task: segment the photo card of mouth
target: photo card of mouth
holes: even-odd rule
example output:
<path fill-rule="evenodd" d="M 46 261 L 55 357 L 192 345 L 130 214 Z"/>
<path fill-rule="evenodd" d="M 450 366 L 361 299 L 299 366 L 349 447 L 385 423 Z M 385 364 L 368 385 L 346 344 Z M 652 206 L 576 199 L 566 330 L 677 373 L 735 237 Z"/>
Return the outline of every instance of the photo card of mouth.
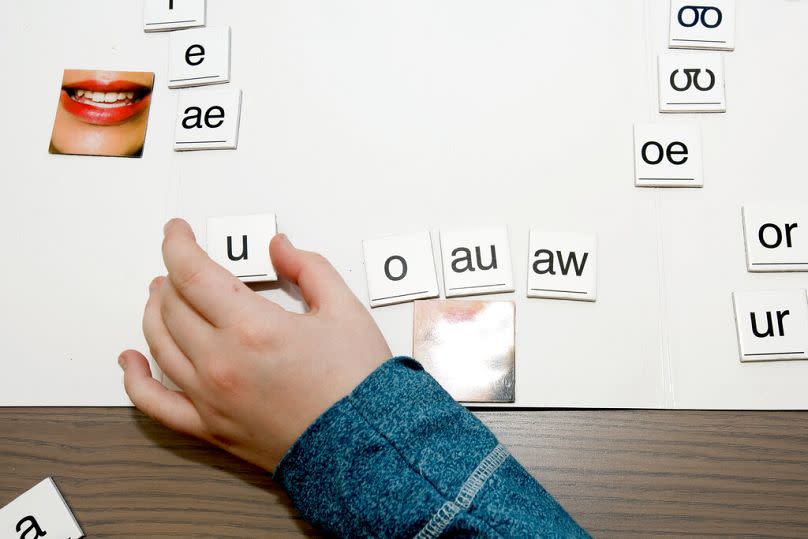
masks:
<path fill-rule="evenodd" d="M 66 69 L 63 74 L 56 114 L 49 149 L 50 154 L 59 154 L 128 157 L 141 157 L 143 150 L 154 82 L 154 72 L 111 71 Z"/>
<path fill-rule="evenodd" d="M 456 401 L 472 403 L 515 402 L 515 309 L 513 301 L 445 300 L 420 300 L 414 302 L 413 355 Z"/>

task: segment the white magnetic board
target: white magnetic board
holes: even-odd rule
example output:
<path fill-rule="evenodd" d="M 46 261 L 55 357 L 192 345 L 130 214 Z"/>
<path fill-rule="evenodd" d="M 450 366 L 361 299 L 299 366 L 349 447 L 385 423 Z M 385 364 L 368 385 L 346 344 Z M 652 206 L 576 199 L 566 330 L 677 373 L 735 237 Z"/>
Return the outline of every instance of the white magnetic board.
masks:
<path fill-rule="evenodd" d="M 517 292 L 489 297 L 516 299 L 516 404 L 528 407 L 595 407 L 808 409 L 808 361 L 740 363 L 730 294 L 735 290 L 808 287 L 808 273 L 752 274 L 746 271 L 740 206 L 751 202 L 808 200 L 806 165 L 808 2 L 797 0 L 737 1 L 736 50 L 725 53 L 727 112 L 722 114 L 658 114 L 656 55 L 667 50 L 669 3 L 659 0 L 558 2 L 454 0 L 208 2 L 207 25 L 232 27 L 231 87 L 243 90 L 238 150 L 177 153 L 171 149 L 179 93 L 209 89 L 167 89 L 168 35 L 143 33 L 141 2 L 5 2 L 0 9 L 0 96 L 3 102 L 0 238 L 6 252 L 0 270 L 3 359 L 0 405 L 128 405 L 116 359 L 125 347 L 145 348 L 139 325 L 148 282 L 162 269 L 159 254 L 162 224 L 171 215 L 187 218 L 203 244 L 207 216 L 275 212 L 279 227 L 298 245 L 328 256 L 358 295 L 367 302 L 361 239 L 428 228 L 438 257 L 437 230 L 446 226 L 506 224 L 509 229 Z M 155 71 L 156 77 L 144 155 L 139 159 L 62 156 L 47 153 L 62 71 L 67 68 Z M 528 231 L 530 227 L 598 234 L 598 297 L 595 303 L 526 298 Z M 702 130 L 705 183 L 703 189 L 662 190 L 633 187 L 632 124 L 647 121 L 696 122 Z M 412 304 L 373 309 L 395 353 L 411 354 Z M 301 309 L 300 299 L 275 285 L 260 292 L 290 308 Z"/>

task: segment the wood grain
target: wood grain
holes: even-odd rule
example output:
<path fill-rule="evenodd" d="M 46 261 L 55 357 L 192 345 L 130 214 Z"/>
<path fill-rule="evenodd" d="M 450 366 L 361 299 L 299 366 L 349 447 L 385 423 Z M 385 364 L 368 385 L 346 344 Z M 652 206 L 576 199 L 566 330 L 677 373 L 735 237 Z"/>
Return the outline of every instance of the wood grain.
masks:
<path fill-rule="evenodd" d="M 698 536 L 703 537 L 808 537 L 808 412 L 733 412 L 554 410 L 550 411 L 480 411 L 476 413 L 542 484 L 596 537 Z M 265 472 L 195 440 L 171 432 L 131 409 L 71 408 L 5 409 L 0 410 L 0 506 L 6 503 L 48 475 L 53 476 L 89 537 L 196 537 L 243 538 L 316 535 Z"/>

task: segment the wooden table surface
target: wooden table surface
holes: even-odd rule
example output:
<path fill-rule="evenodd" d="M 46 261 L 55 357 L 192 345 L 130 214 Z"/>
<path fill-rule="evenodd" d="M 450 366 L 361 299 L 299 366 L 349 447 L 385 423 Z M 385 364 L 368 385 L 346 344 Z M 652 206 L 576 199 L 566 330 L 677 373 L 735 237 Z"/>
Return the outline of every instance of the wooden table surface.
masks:
<path fill-rule="evenodd" d="M 808 537 L 808 413 L 782 412 L 731 412 L 554 410 L 546 411 L 475 411 L 525 467 L 596 537 L 701 536 Z M 48 476 L 53 476 L 89 537 L 189 537 L 244 538 L 317 535 L 297 514 L 285 495 L 263 471 L 195 440 L 172 433 L 132 409 L 69 408 L 5 409 L 0 410 L 0 506 Z"/>

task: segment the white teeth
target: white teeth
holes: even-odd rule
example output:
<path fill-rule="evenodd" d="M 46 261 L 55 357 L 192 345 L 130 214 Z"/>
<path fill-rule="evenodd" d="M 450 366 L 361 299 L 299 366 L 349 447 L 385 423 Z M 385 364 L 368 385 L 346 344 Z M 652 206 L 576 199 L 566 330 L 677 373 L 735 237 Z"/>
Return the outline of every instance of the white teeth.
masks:
<path fill-rule="evenodd" d="M 104 108 L 110 108 L 127 105 L 134 101 L 135 95 L 135 91 L 125 92 L 101 92 L 82 89 L 76 89 L 71 97 L 77 101 L 88 103 Z"/>

